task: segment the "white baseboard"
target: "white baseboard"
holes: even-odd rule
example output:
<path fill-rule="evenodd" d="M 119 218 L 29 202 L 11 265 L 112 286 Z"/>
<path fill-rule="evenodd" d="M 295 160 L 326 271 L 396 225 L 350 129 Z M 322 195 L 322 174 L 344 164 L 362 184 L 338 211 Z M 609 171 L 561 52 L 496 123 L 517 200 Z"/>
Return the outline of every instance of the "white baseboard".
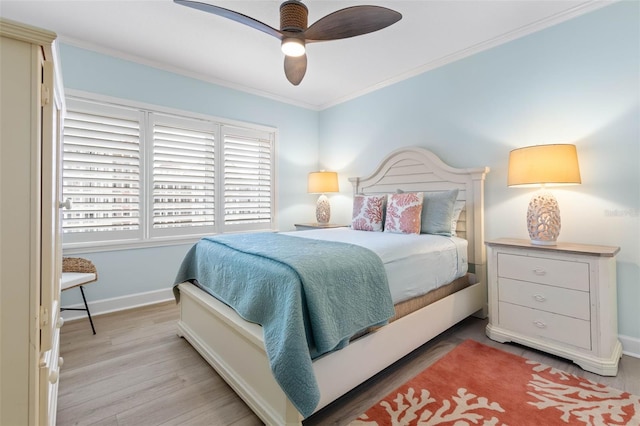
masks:
<path fill-rule="evenodd" d="M 134 294 L 131 295 L 88 302 L 89 307 L 92 317 L 100 315 L 134 308 L 174 300 L 172 288 Z M 86 318 L 87 314 L 83 311 L 62 311 L 61 314 L 65 321 L 71 321 Z M 84 304 L 74 304 L 76 305 L 63 306 L 69 308 L 84 308 Z"/>
<path fill-rule="evenodd" d="M 619 339 L 622 344 L 623 348 L 623 354 L 636 358 L 640 358 L 640 339 L 628 336 L 623 335 L 619 335 Z"/>

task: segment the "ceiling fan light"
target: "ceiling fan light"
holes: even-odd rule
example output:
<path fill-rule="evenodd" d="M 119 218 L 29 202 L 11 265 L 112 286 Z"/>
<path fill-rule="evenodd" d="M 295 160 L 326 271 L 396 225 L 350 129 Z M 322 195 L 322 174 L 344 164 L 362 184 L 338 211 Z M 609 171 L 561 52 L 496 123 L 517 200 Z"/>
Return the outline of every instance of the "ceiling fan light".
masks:
<path fill-rule="evenodd" d="M 305 44 L 303 40 L 297 38 L 289 37 L 282 40 L 281 48 L 283 53 L 288 56 L 297 57 L 301 56 L 305 54 Z"/>

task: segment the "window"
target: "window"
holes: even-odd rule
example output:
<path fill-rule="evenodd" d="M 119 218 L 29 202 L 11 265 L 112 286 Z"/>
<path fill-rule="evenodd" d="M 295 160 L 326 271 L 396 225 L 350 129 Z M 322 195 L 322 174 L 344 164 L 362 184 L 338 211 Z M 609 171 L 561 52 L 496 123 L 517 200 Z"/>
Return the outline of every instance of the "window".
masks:
<path fill-rule="evenodd" d="M 211 233 L 215 232 L 215 146 L 217 125 L 210 122 L 202 122 L 158 114 L 150 114 L 153 151 L 152 178 L 152 215 L 151 236 Z"/>
<path fill-rule="evenodd" d="M 229 126 L 223 126 L 222 130 L 224 149 L 224 228 L 229 229 L 243 230 L 250 229 L 269 229 L 272 215 L 272 208 L 271 195 L 273 191 L 272 160 L 271 140 L 253 131 Z"/>
<path fill-rule="evenodd" d="M 126 108 L 115 108 L 105 105 L 91 105 L 91 108 L 78 108 L 76 103 L 69 102 L 64 124 L 63 143 L 63 199 L 72 199 L 73 209 L 63 211 L 63 232 L 73 236 L 72 241 L 86 241 L 107 239 L 122 239 L 139 238 L 141 234 L 141 169 L 140 146 L 142 114 L 138 111 Z"/>
<path fill-rule="evenodd" d="M 226 123 L 205 117 L 184 115 L 76 98 L 67 99 L 63 146 L 63 198 L 72 200 L 72 209 L 63 211 L 62 223 L 65 247 L 113 244 L 148 244 L 154 242 L 188 238 L 217 233 L 274 229 L 274 155 L 275 133 L 273 129 L 235 123 Z"/>

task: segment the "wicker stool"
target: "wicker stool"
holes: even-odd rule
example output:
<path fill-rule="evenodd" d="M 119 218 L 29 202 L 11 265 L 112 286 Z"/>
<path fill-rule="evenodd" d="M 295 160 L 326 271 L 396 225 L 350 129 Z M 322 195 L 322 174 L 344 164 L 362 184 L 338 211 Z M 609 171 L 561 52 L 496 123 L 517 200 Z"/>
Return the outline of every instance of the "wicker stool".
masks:
<path fill-rule="evenodd" d="M 90 322 L 94 336 L 96 333 L 84 292 L 83 285 L 97 281 L 98 277 L 97 271 L 93 263 L 87 259 L 67 257 L 63 259 L 63 263 L 61 285 L 61 292 L 72 288 L 79 287 L 84 302 L 85 308 L 60 308 L 61 311 L 67 310 L 82 311 L 86 311 Z"/>

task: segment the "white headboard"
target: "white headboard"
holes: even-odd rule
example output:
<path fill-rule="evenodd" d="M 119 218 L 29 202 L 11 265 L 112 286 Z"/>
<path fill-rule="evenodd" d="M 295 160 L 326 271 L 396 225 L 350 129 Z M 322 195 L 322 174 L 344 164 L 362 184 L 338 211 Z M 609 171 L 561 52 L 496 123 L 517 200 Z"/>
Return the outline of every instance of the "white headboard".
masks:
<path fill-rule="evenodd" d="M 490 171 L 488 167 L 465 169 L 454 168 L 446 164 L 434 154 L 425 148 L 415 147 L 408 147 L 394 151 L 384 158 L 376 170 L 370 176 L 350 178 L 355 194 L 383 194 L 394 193 L 399 189 L 406 191 L 432 192 L 458 188 L 458 200 L 464 201 L 465 206 L 458 222 L 457 235 L 468 240 L 468 259 L 470 272 L 475 272 L 480 279 L 484 279 L 486 259 L 484 243 L 484 185 L 485 175 Z"/>

